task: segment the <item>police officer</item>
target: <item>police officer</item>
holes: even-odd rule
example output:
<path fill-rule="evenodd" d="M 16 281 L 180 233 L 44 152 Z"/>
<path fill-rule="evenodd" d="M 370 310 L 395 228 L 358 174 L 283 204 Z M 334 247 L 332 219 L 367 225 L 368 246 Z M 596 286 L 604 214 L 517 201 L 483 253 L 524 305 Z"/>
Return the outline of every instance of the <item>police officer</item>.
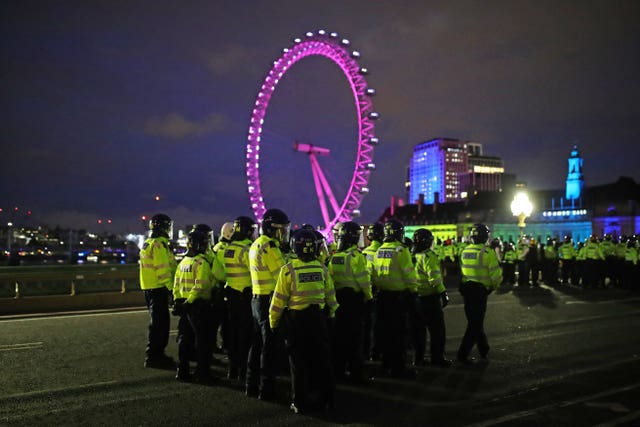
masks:
<path fill-rule="evenodd" d="M 548 238 L 545 246 L 543 252 L 543 280 L 546 285 L 557 285 L 558 260 L 558 254 L 555 242 L 553 238 Z"/>
<path fill-rule="evenodd" d="M 424 359 L 426 344 L 426 330 L 428 329 L 430 337 L 430 348 L 431 364 L 436 366 L 447 367 L 451 365 L 451 361 L 446 359 L 444 355 L 446 336 L 443 308 L 448 305 L 449 299 L 446 289 L 443 283 L 439 259 L 432 249 L 434 240 L 432 232 L 427 229 L 417 229 L 413 236 L 413 252 L 416 259 L 416 273 L 418 282 L 417 291 L 418 295 L 419 319 L 421 320 L 415 333 L 414 349 L 415 353 L 415 365 L 421 365 Z"/>
<path fill-rule="evenodd" d="M 583 248 L 584 252 L 584 271 L 583 282 L 585 288 L 603 286 L 603 274 L 602 270 L 604 266 L 604 260 L 605 258 L 597 238 L 595 235 L 591 235 L 589 239 L 585 244 Z"/>
<path fill-rule="evenodd" d="M 238 216 L 233 223 L 233 232 L 230 241 L 222 251 L 226 276 L 226 284 L 224 288 L 227 309 L 226 340 L 229 362 L 227 377 L 231 379 L 244 379 L 246 375 L 247 358 L 252 334 L 252 317 L 251 308 L 252 286 L 249 264 L 249 250 L 252 243 L 256 229 L 254 220 L 246 216 Z"/>
<path fill-rule="evenodd" d="M 280 325 L 282 317 L 286 345 L 289 355 L 292 391 L 292 400 L 291 409 L 297 413 L 309 410 L 315 407 L 323 408 L 333 406 L 334 383 L 330 357 L 329 338 L 327 330 L 327 316 L 334 317 L 338 305 L 332 280 L 327 268 L 317 260 L 318 245 L 315 233 L 309 230 L 299 230 L 295 233 L 293 248 L 297 256 L 280 269 L 272 301 L 269 310 L 269 322 L 272 329 L 276 329 Z M 311 390 L 317 390 L 319 395 L 315 402 L 310 399 Z"/>
<path fill-rule="evenodd" d="M 337 298 L 340 308 L 336 315 L 334 334 L 333 356 L 335 372 L 338 379 L 347 379 L 346 371 L 349 372 L 348 380 L 358 383 L 364 381 L 363 368 L 363 326 L 365 311 L 365 302 L 372 299 L 372 294 L 370 277 L 365 256 L 359 251 L 357 245 L 361 236 L 361 229 L 359 224 L 350 221 L 344 223 L 338 234 L 336 251 L 332 256 L 328 266 L 330 274 L 333 280 Z"/>
<path fill-rule="evenodd" d="M 563 241 L 558 250 L 558 254 L 561 264 L 561 279 L 563 284 L 569 284 L 569 280 L 573 278 L 575 274 L 575 260 L 577 253 L 570 236 L 565 235 Z M 577 282 L 572 284 L 577 285 Z"/>
<path fill-rule="evenodd" d="M 227 305 L 224 299 L 224 287 L 215 287 L 212 296 L 212 304 L 214 308 L 213 317 L 212 337 L 213 341 L 213 351 L 221 354 L 226 347 L 227 325 Z M 213 247 L 213 251 L 215 259 L 213 262 L 214 269 L 218 269 L 219 266 L 224 266 L 225 263 L 224 256 L 226 246 L 230 243 L 234 231 L 233 226 L 233 222 L 225 222 L 221 227 L 219 240 Z M 222 345 L 218 346 L 218 335 L 220 335 Z"/>
<path fill-rule="evenodd" d="M 626 245 L 624 262 L 623 266 L 621 286 L 626 289 L 632 289 L 634 290 L 638 288 L 637 282 L 638 278 L 638 262 L 639 256 L 636 239 L 633 237 L 628 237 Z"/>
<path fill-rule="evenodd" d="M 503 276 L 503 283 L 509 285 L 515 284 L 515 265 L 517 261 L 517 255 L 515 251 L 513 243 L 509 242 L 505 242 L 503 256 L 502 260 Z"/>
<path fill-rule="evenodd" d="M 287 242 L 289 238 L 290 222 L 286 214 L 281 209 L 268 209 L 262 219 L 261 234 L 252 244 L 249 251 L 249 262 L 252 285 L 252 299 L 251 303 L 253 320 L 253 337 L 248 356 L 246 380 L 246 395 L 259 398 L 263 400 L 273 400 L 275 395 L 276 348 L 275 337 L 269 325 L 269 308 L 280 269 L 285 263 L 280 247 L 283 242 Z"/>
<path fill-rule="evenodd" d="M 385 373 L 398 377 L 410 377 L 415 376 L 415 371 L 408 370 L 405 365 L 405 339 L 407 335 L 408 314 L 417 287 L 415 271 L 412 261 L 410 250 L 403 244 L 404 238 L 404 226 L 399 220 L 391 219 L 384 226 L 384 241 L 376 253 L 372 265 L 372 283 L 378 290 L 378 314 L 377 321 L 380 325 L 380 350 L 382 354 L 382 368 Z"/>
<path fill-rule="evenodd" d="M 530 249 L 529 240 L 528 236 L 522 236 L 519 240 L 516 247 L 516 252 L 518 260 L 517 262 L 518 280 L 518 286 L 522 286 L 522 287 L 530 285 L 530 279 L 529 279 L 531 267 L 529 263 L 529 258 L 528 253 Z"/>
<path fill-rule="evenodd" d="M 212 290 L 216 283 L 210 264 L 206 257 L 206 253 L 211 244 L 209 235 L 197 230 L 193 230 L 188 234 L 187 252 L 177 267 L 174 285 L 174 314 L 180 315 L 180 320 L 178 326 L 178 342 L 179 360 L 177 368 L 176 379 L 186 381 L 190 379 L 189 364 L 194 346 L 197 365 L 196 370 L 196 381 L 205 383 L 215 379 L 210 372 L 212 354 L 211 347 L 212 307 L 210 303 Z"/>
<path fill-rule="evenodd" d="M 176 266 L 176 260 L 169 246 L 169 240 L 172 235 L 173 223 L 172 219 L 165 214 L 160 213 L 153 216 L 149 221 L 150 236 L 145 242 L 140 253 L 140 286 L 143 291 L 150 317 L 150 322 L 148 328 L 148 339 L 146 351 L 145 367 L 156 368 L 174 368 L 175 364 L 173 359 L 165 354 L 165 349 L 168 343 L 170 323 L 169 304 Z"/>
<path fill-rule="evenodd" d="M 376 295 L 377 291 L 372 287 L 373 299 L 369 301 L 365 304 L 365 316 L 364 331 L 363 350 L 365 359 L 377 359 L 379 354 L 379 327 L 376 327 L 377 309 L 377 299 Z M 375 254 L 382 243 L 384 236 L 384 224 L 377 222 L 367 227 L 367 238 L 370 244 L 361 251 L 365 255 L 367 262 L 367 268 L 371 274 L 372 264 Z"/>
<path fill-rule="evenodd" d="M 474 363 L 476 359 L 468 357 L 472 348 L 477 345 L 481 358 L 486 359 L 490 348 L 483 324 L 486 311 L 488 295 L 500 285 L 502 274 L 495 252 L 486 245 L 490 235 L 489 228 L 483 224 L 475 224 L 470 231 L 471 245 L 467 246 L 461 255 L 461 271 L 462 275 L 460 291 L 463 297 L 465 314 L 467 321 L 467 327 L 457 353 L 457 359 L 460 363 L 469 365 Z"/>
<path fill-rule="evenodd" d="M 342 227 L 343 223 L 341 222 L 336 222 L 332 228 L 332 240 L 328 246 L 329 255 L 333 254 L 337 249 L 337 240 L 340 228 Z"/>
<path fill-rule="evenodd" d="M 603 267 L 601 275 L 601 285 L 606 286 L 606 278 L 609 278 L 609 283 L 612 287 L 617 285 L 616 280 L 616 245 L 613 241 L 611 234 L 605 234 L 603 239 L 599 246 L 604 258 L 603 262 L 601 264 Z"/>

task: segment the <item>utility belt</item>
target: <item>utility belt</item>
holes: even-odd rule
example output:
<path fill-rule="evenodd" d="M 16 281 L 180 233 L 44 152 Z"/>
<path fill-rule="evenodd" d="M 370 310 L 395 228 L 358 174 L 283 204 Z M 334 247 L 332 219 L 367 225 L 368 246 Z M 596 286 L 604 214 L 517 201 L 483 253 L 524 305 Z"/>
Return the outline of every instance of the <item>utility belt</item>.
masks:
<path fill-rule="evenodd" d="M 273 294 L 273 292 L 272 292 L 268 294 L 253 294 L 252 297 L 254 299 L 267 298 L 271 298 Z"/>

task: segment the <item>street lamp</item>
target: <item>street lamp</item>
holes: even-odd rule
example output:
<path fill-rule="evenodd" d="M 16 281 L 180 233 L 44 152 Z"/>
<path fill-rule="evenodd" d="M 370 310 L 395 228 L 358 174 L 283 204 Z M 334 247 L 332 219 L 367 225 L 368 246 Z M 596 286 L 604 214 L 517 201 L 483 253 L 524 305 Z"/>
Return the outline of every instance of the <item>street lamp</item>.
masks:
<path fill-rule="evenodd" d="M 522 236 L 526 225 L 524 220 L 529 216 L 530 216 L 533 210 L 533 206 L 525 192 L 518 192 L 515 196 L 511 204 L 511 210 L 514 216 L 518 217 L 518 226 L 520 230 L 520 235 Z"/>

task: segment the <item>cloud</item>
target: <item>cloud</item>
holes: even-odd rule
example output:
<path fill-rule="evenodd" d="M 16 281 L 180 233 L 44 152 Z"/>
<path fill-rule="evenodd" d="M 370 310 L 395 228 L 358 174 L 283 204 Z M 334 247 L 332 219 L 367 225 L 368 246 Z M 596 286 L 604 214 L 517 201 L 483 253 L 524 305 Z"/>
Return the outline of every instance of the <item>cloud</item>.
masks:
<path fill-rule="evenodd" d="M 216 113 L 212 113 L 201 121 L 193 121 L 186 118 L 181 114 L 173 112 L 163 117 L 152 117 L 147 120 L 144 127 L 144 132 L 147 134 L 158 136 L 170 139 L 179 139 L 192 136 L 200 136 L 220 132 L 226 129 L 230 121 L 227 115 Z"/>
<path fill-rule="evenodd" d="M 249 64 L 251 59 L 251 54 L 245 47 L 238 45 L 227 46 L 222 52 L 216 52 L 207 58 L 206 59 L 208 67 L 215 75 L 227 75 L 237 70 L 245 64 Z"/>

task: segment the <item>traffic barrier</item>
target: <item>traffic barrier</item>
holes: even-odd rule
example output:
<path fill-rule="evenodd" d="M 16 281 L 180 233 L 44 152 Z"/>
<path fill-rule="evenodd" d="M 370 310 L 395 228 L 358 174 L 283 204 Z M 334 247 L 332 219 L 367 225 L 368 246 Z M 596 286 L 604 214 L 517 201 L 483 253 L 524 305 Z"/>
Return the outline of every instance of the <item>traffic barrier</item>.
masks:
<path fill-rule="evenodd" d="M 129 265 L 67 266 L 8 267 L 0 269 L 0 314 L 19 313 L 29 313 L 65 310 L 104 308 L 121 306 L 144 305 L 144 297 L 139 287 L 139 267 L 135 264 Z"/>

